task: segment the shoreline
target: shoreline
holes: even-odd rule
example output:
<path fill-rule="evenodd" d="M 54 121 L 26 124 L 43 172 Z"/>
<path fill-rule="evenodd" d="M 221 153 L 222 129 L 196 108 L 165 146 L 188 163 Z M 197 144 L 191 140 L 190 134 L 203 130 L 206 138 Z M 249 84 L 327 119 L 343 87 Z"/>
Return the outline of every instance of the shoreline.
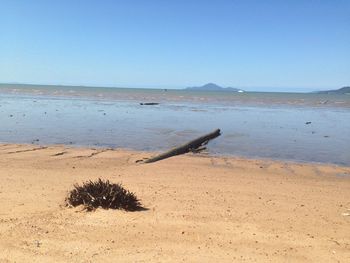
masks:
<path fill-rule="evenodd" d="M 81 145 L 91 147 L 99 146 L 106 147 L 130 148 L 136 150 L 163 151 L 207 133 L 216 128 L 221 128 L 223 135 L 218 139 L 210 143 L 209 152 L 217 154 L 243 156 L 250 158 L 268 158 L 284 160 L 330 163 L 342 165 L 350 165 L 350 157 L 348 149 L 350 142 L 347 132 L 350 128 L 350 124 L 342 120 L 350 119 L 350 111 L 330 108 L 326 109 L 302 109 L 298 107 L 291 108 L 287 107 L 277 108 L 271 107 L 243 107 L 233 104 L 228 107 L 191 103 L 187 105 L 177 105 L 169 103 L 153 106 L 141 106 L 138 102 L 153 99 L 149 94 L 145 94 L 140 100 L 134 98 L 133 102 L 109 102 L 78 100 L 24 99 L 17 96 L 6 98 L 0 97 L 0 117 L 3 121 L 0 131 L 0 136 L 4 142 L 25 143 L 54 144 L 59 143 Z"/>
<path fill-rule="evenodd" d="M 303 160 L 271 158 L 265 157 L 239 155 L 235 154 L 217 153 L 208 152 L 206 153 L 188 153 L 183 155 L 192 157 L 205 158 L 223 158 L 235 160 L 243 160 L 255 162 L 261 161 L 278 163 L 282 164 L 285 163 L 293 165 L 297 165 L 299 164 L 303 165 L 320 166 L 334 167 L 345 168 L 349 168 L 350 166 L 345 164 L 329 163 L 324 162 L 308 161 Z M 0 151 L 2 146 L 19 146 L 17 147 L 26 146 L 34 146 L 46 148 L 62 147 L 68 149 L 84 149 L 97 150 L 118 151 L 123 152 L 144 154 L 145 156 L 150 157 L 162 153 L 168 150 L 159 151 L 147 150 L 139 150 L 130 148 L 116 147 L 116 148 L 97 145 L 87 145 L 65 144 L 51 144 L 29 143 L 23 143 L 1 142 L 0 140 Z"/>
<path fill-rule="evenodd" d="M 134 164 L 137 159 L 148 157 L 153 153 L 122 150 L 108 150 L 59 146 L 47 146 L 40 148 L 32 145 L 2 144 L 0 148 L 0 208 L 0 262 L 24 262 L 30 259 L 34 262 L 72 262 L 85 261 L 101 262 L 160 261 L 221 262 L 244 261 L 271 262 L 292 261 L 305 262 L 316 261 L 323 262 L 336 261 L 345 262 L 350 255 L 350 231 L 349 226 L 350 214 L 350 167 L 285 162 L 281 161 L 250 159 L 213 156 L 181 155 L 150 164 Z M 67 208 L 64 204 L 65 197 L 74 184 L 103 177 L 115 183 L 120 182 L 138 197 L 147 210 L 136 212 L 129 212 L 98 209 L 93 212 L 83 211 L 79 208 Z"/>

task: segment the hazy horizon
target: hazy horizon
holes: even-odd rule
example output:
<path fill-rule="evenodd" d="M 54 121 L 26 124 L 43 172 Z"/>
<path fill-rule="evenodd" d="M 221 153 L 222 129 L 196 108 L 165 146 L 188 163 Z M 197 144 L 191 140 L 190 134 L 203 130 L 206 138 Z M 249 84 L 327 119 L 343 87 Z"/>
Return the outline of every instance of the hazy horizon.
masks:
<path fill-rule="evenodd" d="M 202 86 L 208 83 L 202 83 L 197 85 L 167 86 L 166 85 L 134 86 L 133 85 L 127 86 L 115 85 L 117 86 L 107 85 L 90 85 L 80 84 L 74 85 L 54 83 L 33 83 L 11 82 L 0 82 L 0 85 L 21 85 L 54 86 L 76 87 L 80 87 L 109 88 L 115 88 L 138 89 L 157 89 L 180 90 L 187 89 L 185 88 L 196 86 Z M 344 85 L 340 87 L 318 88 L 320 89 L 314 88 L 308 88 L 308 89 L 301 87 L 249 87 L 229 86 L 221 85 L 217 83 L 211 82 L 225 88 L 229 87 L 241 89 L 248 92 L 275 92 L 308 93 L 318 91 L 330 90 L 334 90 L 339 89 L 348 85 Z"/>

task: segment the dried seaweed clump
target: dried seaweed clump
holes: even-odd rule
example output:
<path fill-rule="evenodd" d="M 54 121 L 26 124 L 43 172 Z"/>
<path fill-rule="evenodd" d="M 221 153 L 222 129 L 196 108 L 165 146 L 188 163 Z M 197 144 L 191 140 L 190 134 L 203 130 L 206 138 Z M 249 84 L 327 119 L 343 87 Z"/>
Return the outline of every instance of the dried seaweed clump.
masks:
<path fill-rule="evenodd" d="M 135 195 L 135 194 L 123 188 L 121 184 L 115 184 L 111 183 L 107 180 L 98 179 L 97 181 L 89 181 L 85 182 L 82 186 L 78 185 L 79 184 L 74 185 L 74 189 L 70 191 L 66 199 L 67 205 L 75 206 L 82 205 L 89 211 L 93 210 L 99 207 L 106 209 L 123 209 L 129 211 L 133 211 L 137 210 L 142 209 L 140 202 Z"/>

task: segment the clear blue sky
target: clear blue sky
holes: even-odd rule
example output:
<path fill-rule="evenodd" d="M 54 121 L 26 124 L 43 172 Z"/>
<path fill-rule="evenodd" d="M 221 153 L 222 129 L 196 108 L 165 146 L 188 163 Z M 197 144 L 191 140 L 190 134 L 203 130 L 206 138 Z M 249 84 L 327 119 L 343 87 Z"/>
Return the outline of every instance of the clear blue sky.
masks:
<path fill-rule="evenodd" d="M 321 1 L 303 0 L 265 1 L 175 0 L 84 1 L 72 0 L 43 1 L 29 0 L 0 0 L 0 82 L 9 82 L 134 87 L 179 88 L 213 82 L 220 85 L 259 90 L 310 90 L 341 87 L 350 84 L 350 0 L 335 0 Z"/>

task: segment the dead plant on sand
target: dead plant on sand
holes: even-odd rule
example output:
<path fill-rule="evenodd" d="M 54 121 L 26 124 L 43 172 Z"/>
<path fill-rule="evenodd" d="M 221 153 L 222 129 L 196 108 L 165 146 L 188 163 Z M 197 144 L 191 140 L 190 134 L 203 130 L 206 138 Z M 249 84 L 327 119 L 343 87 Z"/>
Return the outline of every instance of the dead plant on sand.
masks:
<path fill-rule="evenodd" d="M 98 179 L 97 181 L 88 181 L 80 185 L 74 185 L 74 189 L 70 191 L 66 199 L 67 205 L 76 206 L 82 205 L 89 211 L 95 210 L 96 208 L 101 207 L 105 209 L 123 209 L 127 211 L 134 211 L 142 209 L 141 203 L 135 195 L 135 194 L 123 188 L 121 184 L 115 184 L 111 183 L 107 180 Z"/>

